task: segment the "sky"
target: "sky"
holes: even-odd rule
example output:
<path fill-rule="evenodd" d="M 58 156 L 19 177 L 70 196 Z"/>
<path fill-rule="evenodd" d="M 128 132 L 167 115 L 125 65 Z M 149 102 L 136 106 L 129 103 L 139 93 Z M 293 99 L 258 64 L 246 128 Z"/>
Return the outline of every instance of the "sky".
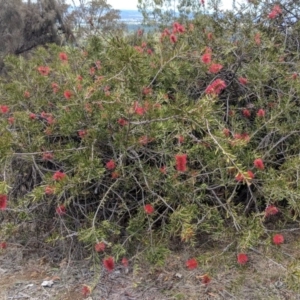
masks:
<path fill-rule="evenodd" d="M 107 4 L 108 2 L 113 8 L 121 10 L 137 10 L 137 4 L 138 0 L 107 0 Z M 232 6 L 232 0 L 222 0 L 223 5 L 222 8 L 225 9 L 230 9 Z M 65 1 L 69 3 L 73 2 L 71 0 L 70 0 Z M 75 0 L 75 4 L 77 2 L 79 2 Z M 235 1 L 238 2 L 240 1 Z"/>

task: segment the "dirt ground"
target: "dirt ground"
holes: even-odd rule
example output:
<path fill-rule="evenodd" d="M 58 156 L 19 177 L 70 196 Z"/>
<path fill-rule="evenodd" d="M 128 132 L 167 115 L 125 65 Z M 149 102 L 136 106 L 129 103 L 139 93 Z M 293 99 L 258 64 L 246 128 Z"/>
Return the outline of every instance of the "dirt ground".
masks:
<path fill-rule="evenodd" d="M 77 300 L 81 299 L 96 300 L 153 300 L 176 299 L 200 300 L 211 299 L 250 299 L 285 299 L 289 300 L 300 299 L 299 289 L 300 285 L 300 229 L 299 233 L 291 232 L 284 233 L 286 241 L 282 246 L 262 245 L 257 248 L 252 248 L 248 250 L 249 261 L 245 266 L 241 266 L 236 263 L 236 253 L 230 244 L 204 245 L 196 249 L 186 248 L 170 255 L 164 267 L 150 267 L 137 262 L 129 261 L 129 268 L 116 264 L 115 269 L 109 273 L 100 266 L 96 266 L 89 261 L 69 261 L 65 259 L 55 264 L 45 257 L 39 257 L 37 252 L 25 257 L 18 247 L 8 244 L 8 248 L 0 251 L 0 300 L 20 299 L 43 300 Z M 186 269 L 185 262 L 192 257 L 196 257 L 199 263 L 198 269 L 190 270 Z M 92 288 L 92 293 L 84 297 L 82 293 L 83 283 Z M 204 274 L 208 274 L 212 279 L 209 284 L 202 284 L 201 279 Z M 40 285 L 45 281 L 53 281 L 52 287 L 44 287 Z"/>

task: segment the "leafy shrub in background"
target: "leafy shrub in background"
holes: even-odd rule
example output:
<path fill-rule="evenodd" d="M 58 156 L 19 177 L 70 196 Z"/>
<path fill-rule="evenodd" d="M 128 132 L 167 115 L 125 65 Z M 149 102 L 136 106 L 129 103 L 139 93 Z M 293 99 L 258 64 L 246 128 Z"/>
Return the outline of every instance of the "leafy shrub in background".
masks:
<path fill-rule="evenodd" d="M 126 254 L 130 256 L 136 252 L 137 245 L 146 250 L 145 255 L 151 263 L 162 263 L 169 252 L 170 243 L 174 240 L 195 245 L 199 234 L 207 233 L 218 242 L 236 236 L 237 249 L 245 250 L 267 236 L 267 221 L 276 213 L 275 229 L 283 226 L 286 222 L 297 221 L 300 213 L 298 180 L 299 164 L 299 54 L 293 42 L 298 34 L 297 25 L 292 33 L 283 33 L 276 23 L 282 12 L 273 20 L 266 11 L 260 22 L 250 22 L 255 17 L 250 7 L 248 12 L 240 13 L 238 27 L 234 15 L 230 12 L 222 18 L 205 16 L 180 23 L 176 22 L 158 34 L 146 37 L 142 35 L 131 36 L 94 37 L 89 40 L 85 51 L 69 47 L 62 48 L 55 45 L 37 49 L 29 60 L 13 56 L 7 57 L 5 63 L 8 69 L 8 76 L 1 79 L 0 134 L 0 161 L 1 175 L 0 194 L 7 197 L 2 212 L 5 222 L 1 230 L 1 240 L 17 239 L 22 244 L 31 242 L 33 230 L 38 234 L 39 241 L 50 243 L 68 252 L 71 246 L 74 255 L 81 253 L 80 244 L 95 252 L 105 251 L 117 261 Z"/>

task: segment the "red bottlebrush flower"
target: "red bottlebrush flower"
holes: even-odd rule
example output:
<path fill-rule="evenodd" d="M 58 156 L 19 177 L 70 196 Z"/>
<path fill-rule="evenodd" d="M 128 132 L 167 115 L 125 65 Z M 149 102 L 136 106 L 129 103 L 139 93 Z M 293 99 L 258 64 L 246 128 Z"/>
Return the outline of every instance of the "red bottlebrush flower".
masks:
<path fill-rule="evenodd" d="M 6 249 L 7 247 L 7 243 L 5 242 L 1 242 L 0 245 L 0 249 Z"/>
<path fill-rule="evenodd" d="M 198 263 L 196 259 L 194 258 L 187 260 L 186 263 L 186 267 L 190 270 L 194 269 L 198 267 Z"/>
<path fill-rule="evenodd" d="M 138 29 L 137 31 L 137 35 L 140 36 L 142 36 L 144 31 L 142 29 Z"/>
<path fill-rule="evenodd" d="M 175 155 L 176 165 L 177 172 L 178 171 L 185 172 L 186 170 L 187 158 L 187 154 L 177 154 L 179 155 Z"/>
<path fill-rule="evenodd" d="M 36 114 L 32 113 L 30 113 L 29 116 L 30 119 L 33 120 L 37 118 Z"/>
<path fill-rule="evenodd" d="M 119 118 L 121 119 L 117 119 L 119 120 L 117 121 L 119 125 L 124 126 L 126 126 L 128 123 L 128 121 L 122 118 Z"/>
<path fill-rule="evenodd" d="M 278 15 L 276 11 L 272 10 L 268 15 L 268 18 L 271 19 L 275 19 L 277 16 Z"/>
<path fill-rule="evenodd" d="M 284 238 L 282 234 L 276 234 L 272 237 L 274 238 L 272 239 L 274 244 L 276 245 L 280 245 L 280 244 L 284 243 Z"/>
<path fill-rule="evenodd" d="M 221 91 L 226 88 L 226 84 L 223 80 L 219 79 L 217 79 L 214 81 L 206 88 L 205 93 L 208 94 L 212 94 L 216 95 L 220 94 Z"/>
<path fill-rule="evenodd" d="M 45 194 L 50 195 L 54 194 L 55 190 L 55 188 L 50 186 L 46 186 L 44 192 L 45 190 Z"/>
<path fill-rule="evenodd" d="M 8 119 L 8 123 L 11 125 L 15 122 L 15 118 L 13 117 L 9 117 Z"/>
<path fill-rule="evenodd" d="M 134 107 L 133 108 L 135 113 L 139 115 L 144 115 L 146 111 L 145 108 L 144 109 L 141 105 L 140 107 L 139 104 L 137 101 L 134 103 Z"/>
<path fill-rule="evenodd" d="M 238 264 L 243 265 L 244 265 L 248 262 L 248 258 L 247 254 L 241 253 L 240 252 L 237 256 L 237 260 Z"/>
<path fill-rule="evenodd" d="M 257 116 L 262 118 L 265 117 L 265 110 L 263 109 L 259 109 L 257 113 Z"/>
<path fill-rule="evenodd" d="M 72 91 L 68 90 L 65 90 L 64 92 L 64 96 L 66 99 L 70 99 L 71 98 L 73 94 Z"/>
<path fill-rule="evenodd" d="M 44 152 L 42 158 L 44 160 L 52 160 L 54 158 L 54 154 L 50 152 Z"/>
<path fill-rule="evenodd" d="M 142 42 L 141 46 L 142 48 L 146 48 L 147 47 L 147 43 L 146 42 Z"/>
<path fill-rule="evenodd" d="M 166 174 L 167 173 L 167 169 L 166 166 L 163 166 L 159 168 L 159 170 L 162 174 Z"/>
<path fill-rule="evenodd" d="M 80 75 L 78 75 L 77 78 L 77 80 L 81 82 L 83 79 L 84 78 Z"/>
<path fill-rule="evenodd" d="M 110 272 L 111 271 L 114 269 L 114 261 L 113 257 L 109 257 L 105 259 L 104 258 L 103 263 L 104 267 Z"/>
<path fill-rule="evenodd" d="M 279 211 L 279 209 L 274 205 L 270 205 L 266 207 L 265 212 L 265 216 L 267 217 L 271 215 L 276 215 Z"/>
<path fill-rule="evenodd" d="M 184 136 L 180 135 L 178 137 L 178 141 L 179 143 L 183 143 L 185 139 L 184 140 Z"/>
<path fill-rule="evenodd" d="M 262 159 L 260 158 L 256 159 L 254 161 L 254 166 L 258 169 L 263 170 L 264 168 L 264 164 Z"/>
<path fill-rule="evenodd" d="M 106 163 L 106 167 L 108 170 L 112 170 L 116 168 L 116 165 L 114 160 L 112 159 Z"/>
<path fill-rule="evenodd" d="M 101 69 L 101 63 L 98 59 L 98 62 L 97 60 L 95 64 L 96 66 L 96 67 L 98 70 Z"/>
<path fill-rule="evenodd" d="M 37 68 L 38 72 L 43 76 L 48 76 L 49 72 L 50 72 L 50 68 L 47 66 L 41 66 Z"/>
<path fill-rule="evenodd" d="M 247 178 L 252 180 L 253 178 L 254 180 L 254 176 L 255 177 L 253 172 L 249 170 L 247 172 Z"/>
<path fill-rule="evenodd" d="M 154 212 L 154 208 L 151 204 L 147 204 L 144 206 L 144 210 L 146 214 L 152 214 Z"/>
<path fill-rule="evenodd" d="M 223 134 L 227 137 L 231 136 L 230 135 L 230 130 L 228 128 L 224 128 L 223 130 Z"/>
<path fill-rule="evenodd" d="M 150 55 L 154 54 L 153 53 L 153 50 L 149 48 L 147 50 L 147 54 Z"/>
<path fill-rule="evenodd" d="M 298 73 L 294 72 L 291 77 L 294 81 L 295 80 L 298 78 Z"/>
<path fill-rule="evenodd" d="M 127 258 L 123 257 L 121 262 L 124 267 L 128 267 L 129 263 Z"/>
<path fill-rule="evenodd" d="M 62 204 L 63 205 L 59 205 L 56 209 L 56 213 L 61 216 L 66 214 L 66 207 Z"/>
<path fill-rule="evenodd" d="M 91 67 L 89 71 L 89 73 L 92 77 L 94 75 L 96 70 L 95 67 Z"/>
<path fill-rule="evenodd" d="M 209 67 L 209 71 L 214 74 L 218 73 L 223 67 L 224 66 L 220 64 L 216 64 L 214 63 Z"/>
<path fill-rule="evenodd" d="M 112 179 L 116 179 L 120 176 L 119 172 L 115 171 L 114 170 L 111 174 Z"/>
<path fill-rule="evenodd" d="M 254 179 L 254 175 L 252 171 L 248 170 L 247 172 L 243 174 L 244 173 L 238 173 L 235 177 L 235 179 L 239 182 L 241 182 L 245 180 L 246 179 L 250 180 Z"/>
<path fill-rule="evenodd" d="M 65 179 L 66 175 L 64 172 L 62 172 L 58 171 L 54 173 L 52 177 L 52 179 L 56 181 L 60 181 L 64 179 Z"/>
<path fill-rule="evenodd" d="M 66 62 L 68 61 L 68 57 L 66 53 L 64 52 L 60 52 L 59 55 L 60 60 Z"/>
<path fill-rule="evenodd" d="M 201 280 L 202 283 L 207 285 L 208 284 L 211 282 L 211 277 L 206 274 L 202 276 L 200 277 L 202 277 Z"/>
<path fill-rule="evenodd" d="M 258 44 L 258 47 L 261 43 L 261 38 L 260 33 L 256 33 L 254 37 L 254 40 L 257 46 Z"/>
<path fill-rule="evenodd" d="M 0 105 L 0 112 L 3 114 L 5 114 L 9 112 L 9 107 L 6 105 Z"/>
<path fill-rule="evenodd" d="M 171 43 L 175 44 L 177 42 L 177 38 L 173 33 L 172 35 L 171 33 L 170 38 Z"/>
<path fill-rule="evenodd" d="M 29 98 L 30 96 L 30 92 L 26 90 L 23 95 L 24 95 L 25 98 Z"/>
<path fill-rule="evenodd" d="M 238 80 L 240 83 L 240 84 L 245 85 L 249 84 L 248 83 L 248 79 L 243 77 L 239 77 Z"/>
<path fill-rule="evenodd" d="M 103 242 L 99 242 L 95 244 L 94 248 L 96 252 L 103 252 L 105 250 L 106 246 L 107 245 Z"/>
<path fill-rule="evenodd" d="M 88 297 L 86 296 L 90 295 L 91 291 L 91 288 L 89 286 L 85 285 L 84 284 L 81 291 L 84 297 Z"/>
<path fill-rule="evenodd" d="M 251 113 L 248 109 L 244 109 L 242 112 L 244 117 L 249 118 L 251 117 Z"/>
<path fill-rule="evenodd" d="M 87 130 L 79 130 L 78 133 L 79 137 L 82 139 L 86 136 L 87 132 Z"/>
<path fill-rule="evenodd" d="M 152 88 L 148 87 L 144 87 L 142 91 L 143 95 L 147 95 L 152 93 Z"/>
<path fill-rule="evenodd" d="M 3 194 L 0 194 L 0 210 L 5 210 L 7 207 L 7 197 L 8 199 L 7 195 Z"/>
<path fill-rule="evenodd" d="M 177 22 L 176 21 L 173 25 L 173 32 L 174 34 L 178 33 L 182 33 L 186 31 L 185 30 L 184 26 Z"/>
<path fill-rule="evenodd" d="M 210 31 L 207 35 L 208 40 L 212 40 L 213 39 L 213 35 Z"/>
<path fill-rule="evenodd" d="M 53 93 L 57 93 L 59 90 L 59 85 L 58 84 L 53 82 L 51 85 L 53 90 Z"/>
<path fill-rule="evenodd" d="M 201 60 L 204 64 L 210 64 L 211 62 L 211 53 L 206 53 L 202 55 Z"/>
<path fill-rule="evenodd" d="M 142 50 L 144 49 L 139 46 L 134 46 L 134 48 L 137 52 L 142 53 L 143 53 L 144 50 Z"/>

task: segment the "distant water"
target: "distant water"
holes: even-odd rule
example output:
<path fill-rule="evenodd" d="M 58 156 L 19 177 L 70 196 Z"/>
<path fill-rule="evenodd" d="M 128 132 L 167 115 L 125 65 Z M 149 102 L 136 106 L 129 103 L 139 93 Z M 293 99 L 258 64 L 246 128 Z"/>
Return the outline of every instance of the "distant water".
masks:
<path fill-rule="evenodd" d="M 120 11 L 121 21 L 127 24 L 141 24 L 143 18 L 142 14 L 138 11 L 134 10 L 122 10 Z"/>

